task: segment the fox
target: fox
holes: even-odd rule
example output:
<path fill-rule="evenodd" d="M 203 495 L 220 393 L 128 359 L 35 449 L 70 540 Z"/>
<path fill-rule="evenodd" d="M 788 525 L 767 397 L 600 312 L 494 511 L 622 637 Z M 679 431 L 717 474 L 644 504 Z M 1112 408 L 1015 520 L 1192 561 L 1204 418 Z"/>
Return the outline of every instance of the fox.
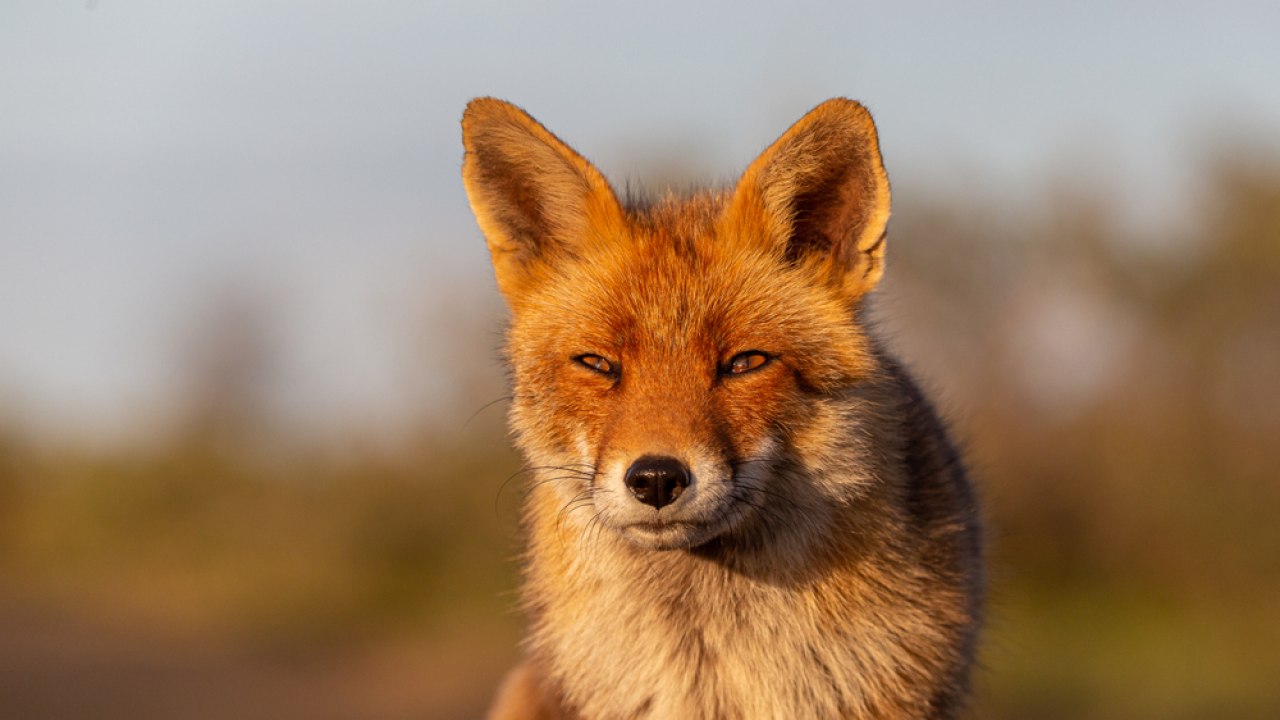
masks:
<path fill-rule="evenodd" d="M 524 541 L 521 605 L 528 625 L 520 662 L 504 679 L 486 716 L 492 720 L 559 719 L 954 718 L 965 712 L 982 619 L 984 584 L 983 536 L 975 488 L 939 414 L 871 326 L 867 301 L 883 276 L 891 193 L 872 116 L 861 103 L 839 97 L 817 105 L 764 150 L 730 187 L 620 197 L 595 166 L 519 107 L 495 98 L 476 98 L 462 114 L 463 184 L 508 309 L 504 353 L 510 376 L 509 428 L 527 463 L 521 518 Z"/>

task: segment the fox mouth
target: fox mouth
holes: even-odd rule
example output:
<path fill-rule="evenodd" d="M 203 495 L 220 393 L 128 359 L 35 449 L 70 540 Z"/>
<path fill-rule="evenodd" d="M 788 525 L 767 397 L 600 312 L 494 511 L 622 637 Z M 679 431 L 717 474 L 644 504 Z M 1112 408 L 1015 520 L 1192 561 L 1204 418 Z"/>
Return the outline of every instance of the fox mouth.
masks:
<path fill-rule="evenodd" d="M 673 520 L 665 521 L 633 523 L 617 528 L 621 535 L 627 540 L 644 549 L 663 550 L 685 549 L 697 546 L 713 538 L 716 534 L 712 524 Z"/>
<path fill-rule="evenodd" d="M 630 532 L 648 535 L 656 536 L 678 532 L 691 531 L 707 527 L 709 523 L 675 520 L 669 521 L 643 522 L 632 523 L 619 528 L 625 532 Z"/>
<path fill-rule="evenodd" d="M 731 502 L 722 506 L 708 518 L 662 518 L 633 521 L 616 527 L 616 531 L 625 539 L 643 549 L 664 550 L 691 549 L 707 543 L 730 531 L 743 509 Z"/>

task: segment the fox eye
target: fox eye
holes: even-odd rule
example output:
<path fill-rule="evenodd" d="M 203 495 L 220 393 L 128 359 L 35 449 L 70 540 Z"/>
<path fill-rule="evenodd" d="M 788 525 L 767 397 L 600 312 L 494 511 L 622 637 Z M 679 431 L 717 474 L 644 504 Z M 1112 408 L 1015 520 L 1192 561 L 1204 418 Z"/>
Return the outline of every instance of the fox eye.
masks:
<path fill-rule="evenodd" d="M 615 367 L 613 363 L 601 356 L 593 354 L 585 354 L 574 357 L 574 360 L 580 364 L 596 372 L 607 375 L 615 373 Z"/>
<path fill-rule="evenodd" d="M 738 354 L 732 357 L 723 371 L 727 374 L 744 374 L 758 369 L 764 366 L 772 359 L 771 356 L 759 351 L 747 351 Z"/>

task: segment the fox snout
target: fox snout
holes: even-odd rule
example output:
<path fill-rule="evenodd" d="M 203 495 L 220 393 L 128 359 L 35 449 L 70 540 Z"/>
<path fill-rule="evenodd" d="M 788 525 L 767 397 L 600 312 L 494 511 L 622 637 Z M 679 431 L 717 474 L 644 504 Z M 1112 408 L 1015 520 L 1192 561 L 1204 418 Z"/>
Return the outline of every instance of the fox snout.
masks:
<path fill-rule="evenodd" d="M 602 461 L 594 479 L 593 504 L 601 523 L 641 549 L 660 550 L 695 547 L 730 531 L 752 514 L 747 511 L 760 504 L 760 499 L 749 499 L 749 488 L 740 487 L 733 463 L 718 450 L 703 443 L 675 445 L 655 440 L 631 451 L 615 445 L 604 447 L 601 453 L 614 459 Z"/>
<path fill-rule="evenodd" d="M 658 510 L 678 499 L 691 482 L 691 475 L 684 463 L 674 457 L 646 455 L 635 461 L 627 470 L 624 479 L 624 483 L 635 499 Z"/>

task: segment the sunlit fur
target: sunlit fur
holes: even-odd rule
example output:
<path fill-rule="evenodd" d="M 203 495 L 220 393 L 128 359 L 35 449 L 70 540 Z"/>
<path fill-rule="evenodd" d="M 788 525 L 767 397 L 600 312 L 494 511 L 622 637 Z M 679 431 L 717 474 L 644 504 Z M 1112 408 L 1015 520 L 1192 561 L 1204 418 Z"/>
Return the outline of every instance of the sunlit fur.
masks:
<path fill-rule="evenodd" d="M 861 308 L 881 276 L 889 193 L 870 116 L 858 103 L 834 99 L 814 109 L 764 152 L 729 190 L 621 204 L 599 171 L 522 111 L 499 100 L 473 101 L 464 117 L 464 181 L 512 313 L 506 348 L 514 385 L 510 427 L 532 470 L 524 516 L 528 539 L 523 597 L 531 625 L 525 663 L 510 674 L 492 710 L 492 718 L 947 718 L 962 708 L 979 620 L 981 563 L 976 512 L 961 463 L 930 407 L 905 373 L 868 332 Z M 659 509 L 637 501 L 622 482 L 628 466 L 645 454 L 676 457 L 690 469 L 693 481 L 677 500 Z M 734 355 L 760 351 L 769 361 L 744 373 L 727 371 Z M 577 358 L 590 355 L 609 361 L 594 368 Z"/>

